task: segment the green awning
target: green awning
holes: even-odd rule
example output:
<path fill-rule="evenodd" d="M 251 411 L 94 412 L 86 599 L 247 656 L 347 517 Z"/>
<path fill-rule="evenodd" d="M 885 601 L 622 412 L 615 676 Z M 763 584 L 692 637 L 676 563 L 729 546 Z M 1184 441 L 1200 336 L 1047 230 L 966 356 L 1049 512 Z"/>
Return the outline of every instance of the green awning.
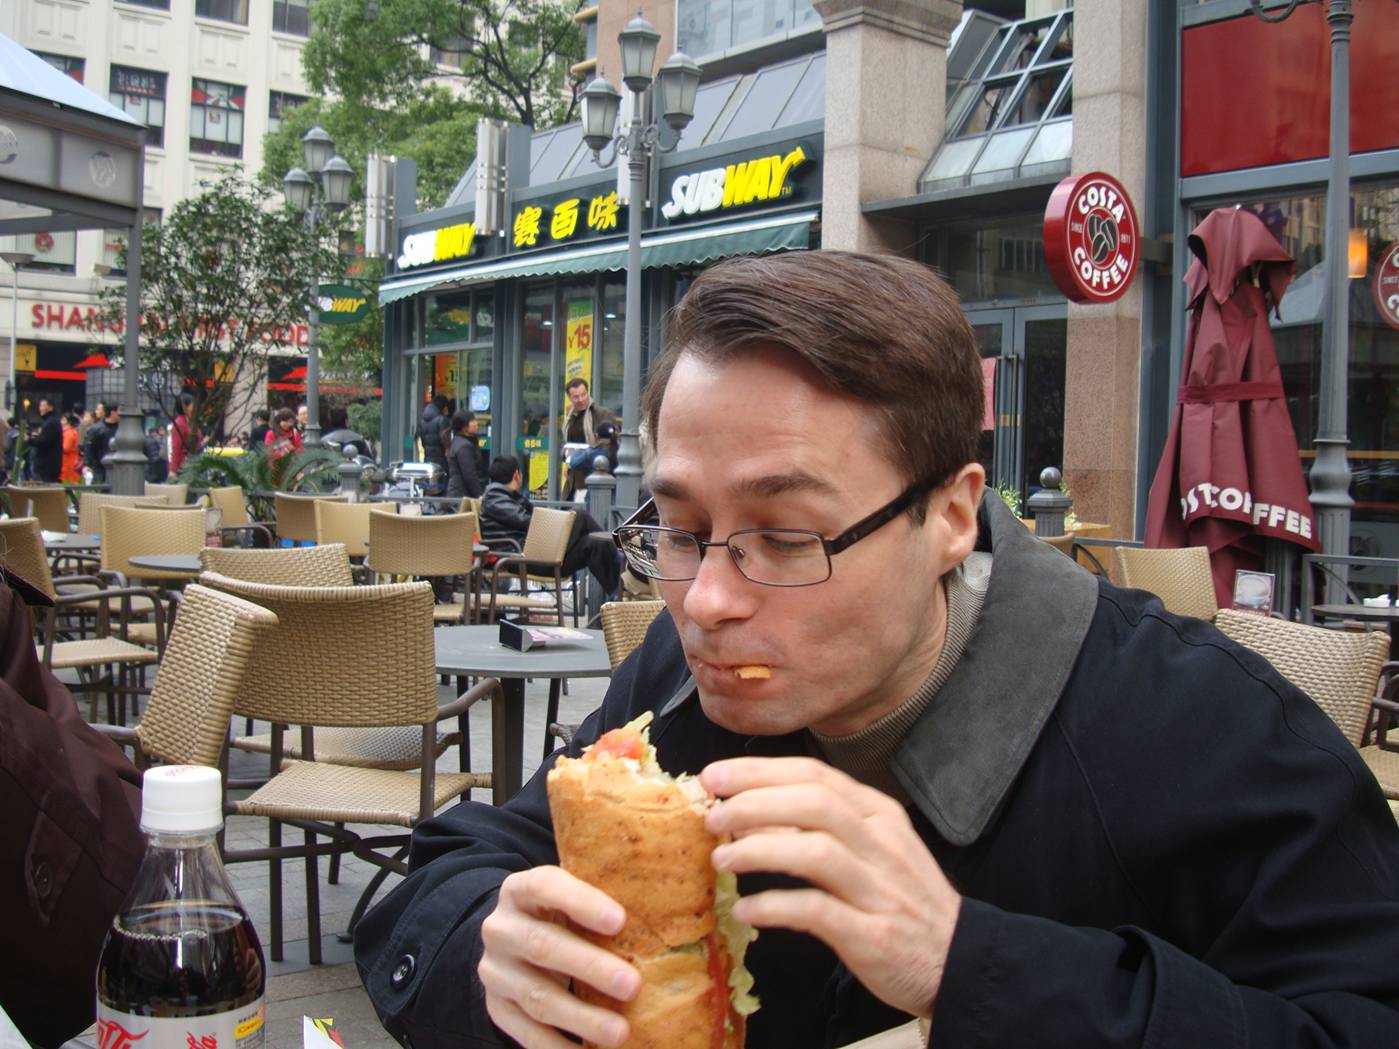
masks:
<path fill-rule="evenodd" d="M 741 222 L 651 232 L 642 236 L 642 268 L 688 265 L 731 256 L 759 254 L 790 249 L 804 249 L 809 245 L 811 224 L 817 217 L 813 210 L 760 217 Z M 626 266 L 627 243 L 614 241 L 558 251 L 487 261 L 428 274 L 392 278 L 381 283 L 378 296 L 381 306 L 445 285 L 460 286 L 499 279 L 624 270 Z"/>

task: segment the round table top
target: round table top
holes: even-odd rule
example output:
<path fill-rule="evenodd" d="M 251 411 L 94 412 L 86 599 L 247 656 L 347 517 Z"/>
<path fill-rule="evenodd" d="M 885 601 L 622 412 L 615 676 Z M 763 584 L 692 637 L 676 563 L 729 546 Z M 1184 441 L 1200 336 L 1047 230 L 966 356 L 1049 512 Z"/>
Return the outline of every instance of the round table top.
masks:
<path fill-rule="evenodd" d="M 182 573 L 197 577 L 202 570 L 201 560 L 198 554 L 148 554 L 132 556 L 128 559 L 131 567 L 174 573 Z"/>
<path fill-rule="evenodd" d="M 1344 603 L 1342 604 L 1317 604 L 1312 606 L 1312 610 L 1315 615 L 1327 617 L 1392 622 L 1399 621 L 1399 606 L 1374 606 Z"/>
<path fill-rule="evenodd" d="M 54 551 L 84 551 L 101 549 L 101 537 L 96 535 L 43 531 L 42 536 L 44 545 L 47 550 Z"/>
<path fill-rule="evenodd" d="M 438 627 L 434 632 L 437 671 L 444 674 L 550 678 L 603 677 L 611 675 L 612 669 L 601 630 L 587 630 L 588 640 L 554 642 L 522 652 L 503 646 L 499 640 L 499 624 Z"/>

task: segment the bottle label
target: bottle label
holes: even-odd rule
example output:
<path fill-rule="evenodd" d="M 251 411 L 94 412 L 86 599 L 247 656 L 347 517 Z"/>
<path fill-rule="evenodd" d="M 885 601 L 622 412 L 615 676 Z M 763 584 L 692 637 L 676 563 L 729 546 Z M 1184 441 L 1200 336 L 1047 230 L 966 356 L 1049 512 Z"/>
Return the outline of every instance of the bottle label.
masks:
<path fill-rule="evenodd" d="M 264 999 L 260 998 L 239 1010 L 197 1017 L 177 1018 L 135 1016 L 114 1010 L 99 1000 L 97 1008 L 98 1049 L 261 1049 L 265 1037 L 264 1026 L 265 1014 Z"/>

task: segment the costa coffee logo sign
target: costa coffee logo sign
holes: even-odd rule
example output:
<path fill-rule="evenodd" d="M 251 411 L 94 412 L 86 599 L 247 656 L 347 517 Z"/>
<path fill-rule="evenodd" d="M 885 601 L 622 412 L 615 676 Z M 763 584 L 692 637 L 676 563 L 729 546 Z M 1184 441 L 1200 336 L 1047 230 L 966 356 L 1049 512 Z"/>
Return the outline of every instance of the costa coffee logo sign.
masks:
<path fill-rule="evenodd" d="M 1373 282 L 1374 299 L 1379 313 L 1385 322 L 1393 328 L 1399 329 L 1399 241 L 1395 241 L 1386 248 L 1377 266 Z"/>
<path fill-rule="evenodd" d="M 1086 303 L 1106 303 L 1117 299 L 1127 291 L 1139 265 L 1140 235 L 1134 207 L 1124 187 L 1111 175 L 1097 172 L 1063 179 L 1052 193 L 1044 217 L 1044 245 L 1049 269 L 1056 284 L 1070 300 Z"/>

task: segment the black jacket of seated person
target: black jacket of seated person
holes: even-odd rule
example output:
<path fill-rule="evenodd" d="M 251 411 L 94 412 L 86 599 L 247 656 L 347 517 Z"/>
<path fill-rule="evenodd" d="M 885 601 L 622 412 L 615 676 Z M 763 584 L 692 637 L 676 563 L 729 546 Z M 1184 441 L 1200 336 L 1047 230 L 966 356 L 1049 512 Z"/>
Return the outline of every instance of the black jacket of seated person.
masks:
<path fill-rule="evenodd" d="M 580 506 L 573 506 L 574 520 L 563 562 L 562 573 L 566 577 L 587 567 L 607 595 L 614 594 L 620 582 L 620 570 L 615 549 L 611 543 L 590 539 L 590 533 L 602 530 L 597 521 Z M 523 546 L 534 507 L 526 494 L 502 483 L 492 481 L 483 492 L 480 525 L 483 540 L 511 539 Z"/>
<path fill-rule="evenodd" d="M 993 556 L 982 614 L 964 653 L 890 761 L 914 828 L 963 898 L 932 1020 L 931 1049 L 1346 1049 L 1399 1046 L 1399 829 L 1373 777 L 1353 747 L 1317 706 L 1258 655 L 1233 643 L 1207 622 L 1170 615 L 1152 594 L 1114 588 L 1033 537 L 992 492 L 982 506 L 980 548 Z M 508 873 L 558 861 L 544 781 L 559 750 L 505 806 L 464 802 L 415 828 L 408 876 L 357 926 L 354 949 L 361 977 L 388 1031 L 416 1049 L 513 1045 L 489 1020 L 479 979 L 480 930 Z M 569 756 L 644 711 L 656 712 L 650 735 L 664 769 L 695 774 L 714 760 L 743 755 L 818 754 L 807 732 L 756 738 L 728 732 L 704 716 L 673 622 L 663 611 L 639 648 L 617 668 L 601 708 L 586 718 L 566 751 Z M 792 931 L 763 929 L 746 956 L 762 1006 L 749 1020 L 747 1044 L 755 1049 L 830 1049 L 908 1021 L 872 996 L 819 940 Z M 792 883 L 770 875 L 739 875 L 742 895 Z"/>

